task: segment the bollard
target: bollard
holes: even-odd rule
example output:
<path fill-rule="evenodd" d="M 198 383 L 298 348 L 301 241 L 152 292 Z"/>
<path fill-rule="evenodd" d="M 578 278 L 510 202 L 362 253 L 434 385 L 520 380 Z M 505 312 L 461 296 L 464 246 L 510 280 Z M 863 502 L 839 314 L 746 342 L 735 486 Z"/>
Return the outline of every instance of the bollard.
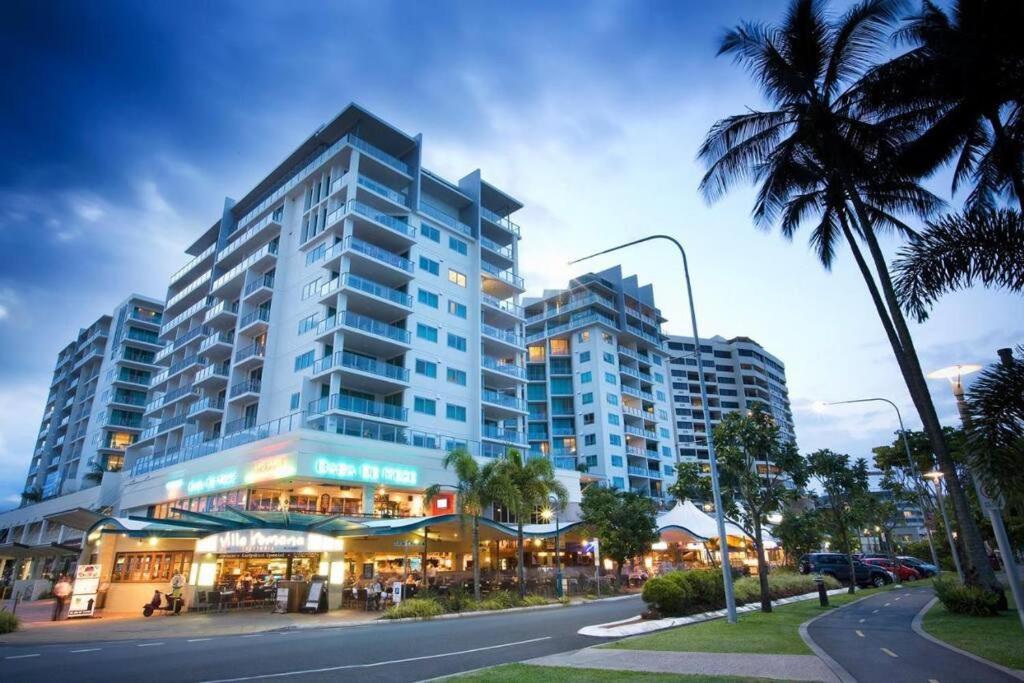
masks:
<path fill-rule="evenodd" d="M 820 606 L 825 607 L 829 607 L 829 600 L 823 577 L 819 576 L 814 579 L 818 589 L 818 594 Z"/>

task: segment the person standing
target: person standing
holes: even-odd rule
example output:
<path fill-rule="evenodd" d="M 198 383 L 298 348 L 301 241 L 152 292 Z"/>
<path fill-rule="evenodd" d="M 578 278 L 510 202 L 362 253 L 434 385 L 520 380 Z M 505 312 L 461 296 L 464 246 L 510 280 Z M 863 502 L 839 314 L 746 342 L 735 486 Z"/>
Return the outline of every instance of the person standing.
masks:
<path fill-rule="evenodd" d="M 56 621 L 62 618 L 65 607 L 72 592 L 72 586 L 66 575 L 61 575 L 53 589 L 53 593 L 55 600 L 54 609 L 52 617 L 52 621 Z"/>

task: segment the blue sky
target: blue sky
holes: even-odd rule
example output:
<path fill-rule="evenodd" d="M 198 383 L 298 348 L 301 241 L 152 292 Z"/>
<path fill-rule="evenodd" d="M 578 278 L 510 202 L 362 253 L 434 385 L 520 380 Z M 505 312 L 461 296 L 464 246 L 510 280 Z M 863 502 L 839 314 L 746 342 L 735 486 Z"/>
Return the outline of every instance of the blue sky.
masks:
<path fill-rule="evenodd" d="M 689 248 L 702 334 L 750 335 L 786 362 L 801 449 L 830 447 L 859 456 L 890 437 L 895 422 L 884 409 L 842 409 L 821 416 L 809 410 L 812 401 L 879 395 L 894 399 L 917 424 L 904 387 L 849 253 L 842 251 L 831 274 L 818 267 L 802 233 L 792 242 L 751 227 L 751 190 L 740 190 L 709 208 L 695 191 L 702 171 L 694 155 L 705 131 L 717 118 L 762 104 L 755 85 L 727 60 L 714 58 L 721 30 L 743 19 L 777 20 L 784 3 L 733 0 L 656 2 L 176 2 L 17 2 L 0 8 L 0 48 L 8 93 L 0 114 L 0 506 L 15 500 L 24 478 L 56 353 L 82 326 L 113 307 L 129 290 L 164 297 L 168 275 L 184 262 L 183 247 L 218 218 L 225 196 L 240 197 L 317 127 L 354 100 L 408 132 L 424 134 L 426 165 L 455 179 L 479 167 L 486 178 L 523 200 L 521 266 L 531 294 L 579 273 L 563 265 L 572 256 L 655 231 L 677 234 Z M 993 359 L 995 350 L 1024 339 L 1024 307 L 1020 298 L 979 290 L 945 298 L 928 323 L 914 328 L 924 367 Z M 619 262 L 653 283 L 671 333 L 688 332 L 677 259 L 656 245 L 592 263 L 596 269 Z M 934 388 L 943 420 L 955 421 L 946 386 Z M 949 199 L 944 177 L 932 188 Z"/>

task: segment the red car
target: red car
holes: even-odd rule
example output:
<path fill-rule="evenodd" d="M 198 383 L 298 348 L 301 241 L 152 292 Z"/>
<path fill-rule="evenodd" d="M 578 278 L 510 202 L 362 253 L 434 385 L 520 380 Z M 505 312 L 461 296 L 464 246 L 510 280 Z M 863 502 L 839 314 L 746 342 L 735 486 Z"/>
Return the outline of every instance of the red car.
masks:
<path fill-rule="evenodd" d="M 876 558 L 863 558 L 862 562 L 880 567 L 896 575 L 898 581 L 917 581 L 920 577 L 920 573 L 915 569 L 905 564 L 899 563 L 896 570 L 894 571 L 892 562 L 888 559 Z"/>

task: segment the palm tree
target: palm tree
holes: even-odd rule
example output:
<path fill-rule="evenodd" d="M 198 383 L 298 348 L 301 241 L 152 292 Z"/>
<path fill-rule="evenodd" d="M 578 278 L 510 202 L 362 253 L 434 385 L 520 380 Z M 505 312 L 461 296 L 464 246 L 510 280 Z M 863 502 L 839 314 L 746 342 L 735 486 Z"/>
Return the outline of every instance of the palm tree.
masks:
<path fill-rule="evenodd" d="M 966 201 L 967 208 L 994 208 L 997 196 L 1016 198 L 1024 211 L 1024 43 L 1018 34 L 1024 22 L 1024 4 L 1017 0 L 954 0 L 950 16 L 930 0 L 924 0 L 922 7 L 896 34 L 897 41 L 911 45 L 911 50 L 873 69 L 865 80 L 863 91 L 870 106 L 883 113 L 904 115 L 917 122 L 920 134 L 906 145 L 900 160 L 915 175 L 925 176 L 956 158 L 952 187 L 954 192 L 968 180 L 974 185 Z"/>
<path fill-rule="evenodd" d="M 474 597 L 478 602 L 481 598 L 480 584 L 479 521 L 482 512 L 492 504 L 491 487 L 496 463 L 488 463 L 482 467 L 465 448 L 456 448 L 447 453 L 442 462 L 444 469 L 454 469 L 458 482 L 455 488 L 459 515 L 472 515 L 472 550 Z M 436 483 L 425 490 L 425 497 L 428 504 L 439 495 L 443 486 Z"/>
<path fill-rule="evenodd" d="M 894 214 L 930 215 L 941 203 L 895 164 L 896 155 L 912 131 L 913 119 L 902 116 L 866 119 L 858 81 L 895 23 L 901 3 L 896 0 L 864 0 L 833 21 L 827 18 L 821 0 L 793 0 L 781 26 L 746 23 L 726 33 L 718 53 L 731 55 L 753 75 L 775 108 L 769 111 L 750 111 L 718 121 L 709 132 L 698 154 L 709 167 L 700 188 L 710 202 L 722 196 L 736 181 L 751 180 L 760 185 L 753 213 L 756 224 L 765 228 L 779 221 L 783 235 L 790 238 L 804 221 L 814 217 L 819 221 L 810 241 L 825 269 L 831 266 L 838 245 L 844 241 L 854 256 L 947 483 L 974 573 L 970 579 L 996 592 L 1002 591 L 987 561 L 980 535 L 956 472 L 876 234 L 883 230 L 911 231 Z M 867 249 L 867 258 L 861 251 L 861 242 Z"/>
<path fill-rule="evenodd" d="M 524 522 L 539 508 L 547 504 L 553 496 L 559 508 L 564 508 L 568 498 L 567 490 L 557 478 L 550 460 L 543 457 L 524 459 L 518 450 L 510 449 L 504 458 L 496 462 L 490 487 L 493 499 L 502 503 L 515 518 L 517 529 L 517 570 L 520 598 L 526 595 L 524 552 Z"/>
<path fill-rule="evenodd" d="M 960 215 L 951 214 L 928 224 L 928 228 L 910 240 L 910 244 L 899 251 L 899 258 L 894 264 L 896 293 L 905 310 L 921 322 L 927 319 L 932 305 L 945 293 L 970 287 L 977 281 L 984 286 L 1004 288 L 1014 292 L 1024 292 L 1024 219 L 1020 212 L 1004 209 L 996 211 L 976 209 Z"/>

